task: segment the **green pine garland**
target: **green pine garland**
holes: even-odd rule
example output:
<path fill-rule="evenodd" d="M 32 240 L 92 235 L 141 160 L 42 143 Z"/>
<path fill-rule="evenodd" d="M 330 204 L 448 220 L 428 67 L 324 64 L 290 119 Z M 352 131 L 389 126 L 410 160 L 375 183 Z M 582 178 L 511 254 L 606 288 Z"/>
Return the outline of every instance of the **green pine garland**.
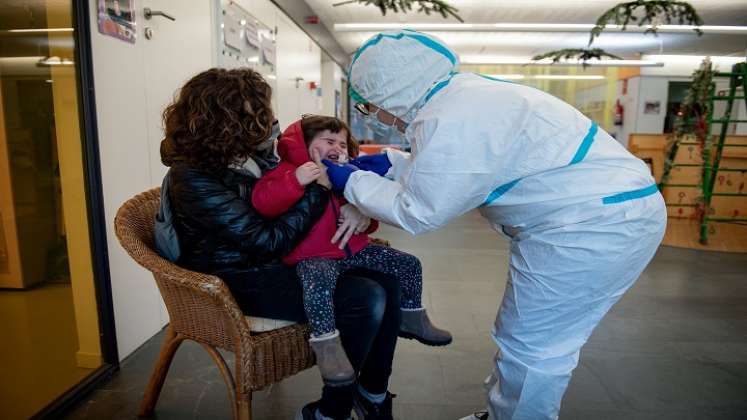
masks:
<path fill-rule="evenodd" d="M 621 26 L 621 30 L 625 30 L 631 22 L 635 22 L 638 26 L 651 25 L 644 33 L 650 33 L 657 34 L 659 24 L 663 23 L 670 24 L 674 22 L 696 26 L 694 30 L 699 37 L 703 32 L 698 28 L 704 23 L 693 6 L 686 2 L 670 0 L 637 0 L 618 4 L 608 10 L 599 17 L 595 26 L 591 31 L 588 46 L 591 46 L 595 38 L 599 37 L 608 24 L 613 23 Z M 603 56 L 611 57 L 612 55 L 600 49 L 587 49 L 575 49 L 575 53 L 569 55 L 565 52 L 573 50 L 558 50 L 536 56 L 532 59 L 536 61 L 542 58 L 560 56 L 566 59 L 576 58 L 581 62 L 584 68 L 588 66 L 587 61 L 591 59 L 599 59 Z M 643 9 L 643 17 L 636 14 L 639 9 Z M 553 60 L 554 64 L 559 60 Z"/>
<path fill-rule="evenodd" d="M 589 45 L 593 43 L 594 39 L 599 36 L 608 24 L 612 23 L 621 26 L 621 30 L 625 30 L 628 24 L 635 21 L 638 26 L 651 25 L 644 33 L 650 33 L 657 34 L 659 24 L 676 22 L 681 25 L 686 24 L 696 26 L 694 30 L 699 36 L 703 33 L 698 27 L 702 25 L 703 21 L 692 5 L 686 2 L 667 0 L 637 0 L 632 2 L 621 3 L 608 10 L 600 16 L 590 34 Z M 644 15 L 640 17 L 636 16 L 636 10 L 643 7 Z"/>
<path fill-rule="evenodd" d="M 714 72 L 710 59 L 706 57 L 699 69 L 693 72 L 693 80 L 674 121 L 673 133 L 668 139 L 668 145 L 667 158 L 665 164 L 667 168 L 671 168 L 674 163 L 675 156 L 681 142 L 687 137 L 694 136 L 699 146 L 701 157 L 705 165 L 709 164 L 708 154 L 711 149 L 713 140 L 709 133 L 709 125 L 707 119 L 711 112 L 710 98 Z M 670 174 L 665 171 L 666 175 L 661 181 L 662 186 L 669 181 Z"/>
<path fill-rule="evenodd" d="M 349 0 L 333 4 L 334 7 L 353 3 L 359 3 L 365 5 L 374 5 L 380 9 L 382 15 L 385 15 L 389 9 L 395 13 L 401 12 L 406 13 L 413 10 L 413 4 L 417 4 L 419 12 L 429 15 L 434 12 L 439 13 L 444 18 L 451 16 L 455 18 L 460 22 L 464 20 L 457 14 L 458 9 L 441 0 Z"/>
<path fill-rule="evenodd" d="M 707 133 L 708 126 L 707 121 L 711 105 L 709 99 L 714 71 L 713 70 L 710 58 L 706 58 L 702 63 L 699 69 L 693 72 L 693 79 L 689 89 L 681 106 L 677 117 L 674 123 L 674 130 L 673 135 L 677 138 L 687 134 L 695 134 L 699 142 L 705 146 L 709 141 Z"/>
<path fill-rule="evenodd" d="M 698 36 L 703 35 L 700 26 L 704 23 L 693 6 L 686 2 L 673 0 L 636 0 L 618 4 L 603 13 L 597 20 L 596 24 L 590 32 L 588 47 L 601 35 L 607 25 L 613 23 L 620 26 L 624 31 L 630 23 L 635 23 L 639 26 L 650 25 L 644 33 L 658 34 L 658 25 L 664 23 L 669 24 L 673 23 L 693 25 Z M 406 13 L 413 10 L 414 5 L 419 6 L 417 11 L 429 15 L 434 12 L 440 14 L 445 18 L 451 16 L 463 23 L 463 19 L 457 14 L 458 9 L 450 5 L 445 0 L 346 0 L 332 5 L 338 6 L 356 3 L 366 5 L 373 5 L 379 8 L 383 16 L 389 11 Z M 567 60 L 576 59 L 586 68 L 589 60 L 605 57 L 619 59 L 619 57 L 598 48 L 579 48 L 558 50 L 534 56 L 532 60 L 536 61 L 546 58 L 552 58 L 554 64 L 563 59 Z M 642 16 L 638 10 L 642 10 Z"/>
<path fill-rule="evenodd" d="M 600 59 L 604 56 L 614 59 L 621 59 L 621 57 L 608 53 L 603 50 L 598 48 L 592 49 L 563 49 L 549 52 L 532 57 L 532 61 L 538 61 L 547 58 L 552 58 L 552 63 L 557 63 L 563 59 L 568 60 L 574 58 L 581 61 L 582 66 L 585 68 L 589 65 L 587 61 L 591 59 Z"/>

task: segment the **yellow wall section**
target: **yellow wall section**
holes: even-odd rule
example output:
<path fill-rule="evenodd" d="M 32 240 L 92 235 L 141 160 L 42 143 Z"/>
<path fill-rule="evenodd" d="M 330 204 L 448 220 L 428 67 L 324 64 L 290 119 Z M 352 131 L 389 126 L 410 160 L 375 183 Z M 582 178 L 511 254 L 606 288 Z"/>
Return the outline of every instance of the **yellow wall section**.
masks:
<path fill-rule="evenodd" d="M 9 156 L 6 134 L 3 104 L 2 88 L 0 85 L 0 222 L 3 226 L 0 226 L 0 249 L 3 253 L 0 269 L 0 287 L 21 287 L 22 283 L 21 278 L 22 274 L 21 269 L 20 255 L 15 220 L 15 211 L 13 203 L 13 193 L 11 180 Z"/>
<path fill-rule="evenodd" d="M 606 73 L 606 90 L 603 115 L 603 121 L 600 122 L 606 130 L 611 130 L 613 127 L 613 118 L 615 101 L 617 96 L 617 82 L 619 73 L 619 69 L 615 67 L 608 67 Z"/>
<path fill-rule="evenodd" d="M 85 185 L 82 143 L 80 133 L 76 83 L 74 66 L 52 66 L 51 70 L 56 128 L 56 136 L 62 191 L 62 200 L 72 289 L 79 346 L 77 360 L 80 367 L 94 368 L 102 365 L 97 307 L 93 275 Z M 72 27 L 71 12 L 61 13 L 57 9 L 55 13 L 49 12 L 47 18 L 50 27 Z M 50 56 L 63 57 L 70 54 L 69 50 L 60 50 L 55 48 L 54 38 L 70 37 L 70 34 L 60 34 L 50 33 Z"/>
<path fill-rule="evenodd" d="M 619 72 L 618 76 L 621 80 L 624 79 L 628 79 L 640 75 L 640 67 L 621 67 L 620 69 L 619 67 Z"/>

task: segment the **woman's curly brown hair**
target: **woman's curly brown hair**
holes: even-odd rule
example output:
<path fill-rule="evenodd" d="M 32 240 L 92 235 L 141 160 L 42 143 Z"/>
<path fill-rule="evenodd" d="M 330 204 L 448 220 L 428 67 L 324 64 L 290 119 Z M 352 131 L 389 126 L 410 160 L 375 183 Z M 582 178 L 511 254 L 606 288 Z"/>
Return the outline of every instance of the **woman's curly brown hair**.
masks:
<path fill-rule="evenodd" d="M 183 86 L 174 102 L 165 109 L 162 116 L 165 133 L 165 139 L 161 147 L 161 161 L 167 166 L 178 160 L 204 171 L 215 174 L 219 173 L 233 164 L 241 164 L 255 152 L 256 145 L 270 137 L 274 118 L 271 102 L 272 89 L 259 73 L 247 68 L 233 69 L 222 69 L 214 68 L 196 75 Z"/>

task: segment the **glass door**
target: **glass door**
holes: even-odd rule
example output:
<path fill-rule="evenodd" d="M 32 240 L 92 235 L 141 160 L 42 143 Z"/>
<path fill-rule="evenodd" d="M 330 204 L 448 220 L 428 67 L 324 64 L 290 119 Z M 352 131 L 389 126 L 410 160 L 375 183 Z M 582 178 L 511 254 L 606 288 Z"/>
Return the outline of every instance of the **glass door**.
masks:
<path fill-rule="evenodd" d="M 37 413 L 81 382 L 103 364 L 89 226 L 84 157 L 78 105 L 77 62 L 72 14 L 72 0 L 45 0 L 29 2 L 0 0 L 0 320 L 6 333 L 0 345 L 0 419 L 25 419 Z"/>

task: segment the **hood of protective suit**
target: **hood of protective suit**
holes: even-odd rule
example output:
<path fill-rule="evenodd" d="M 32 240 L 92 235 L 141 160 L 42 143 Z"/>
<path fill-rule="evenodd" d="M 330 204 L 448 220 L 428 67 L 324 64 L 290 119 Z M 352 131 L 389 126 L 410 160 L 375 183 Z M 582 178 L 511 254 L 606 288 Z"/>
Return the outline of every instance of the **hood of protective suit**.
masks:
<path fill-rule="evenodd" d="M 439 82 L 448 78 L 451 73 L 457 71 L 459 62 L 457 54 L 436 37 L 411 30 L 381 32 L 365 42 L 357 51 L 352 61 L 349 71 L 349 94 L 357 102 L 370 103 L 391 113 L 407 123 L 411 123 L 415 115 L 424 102 L 429 91 Z"/>

